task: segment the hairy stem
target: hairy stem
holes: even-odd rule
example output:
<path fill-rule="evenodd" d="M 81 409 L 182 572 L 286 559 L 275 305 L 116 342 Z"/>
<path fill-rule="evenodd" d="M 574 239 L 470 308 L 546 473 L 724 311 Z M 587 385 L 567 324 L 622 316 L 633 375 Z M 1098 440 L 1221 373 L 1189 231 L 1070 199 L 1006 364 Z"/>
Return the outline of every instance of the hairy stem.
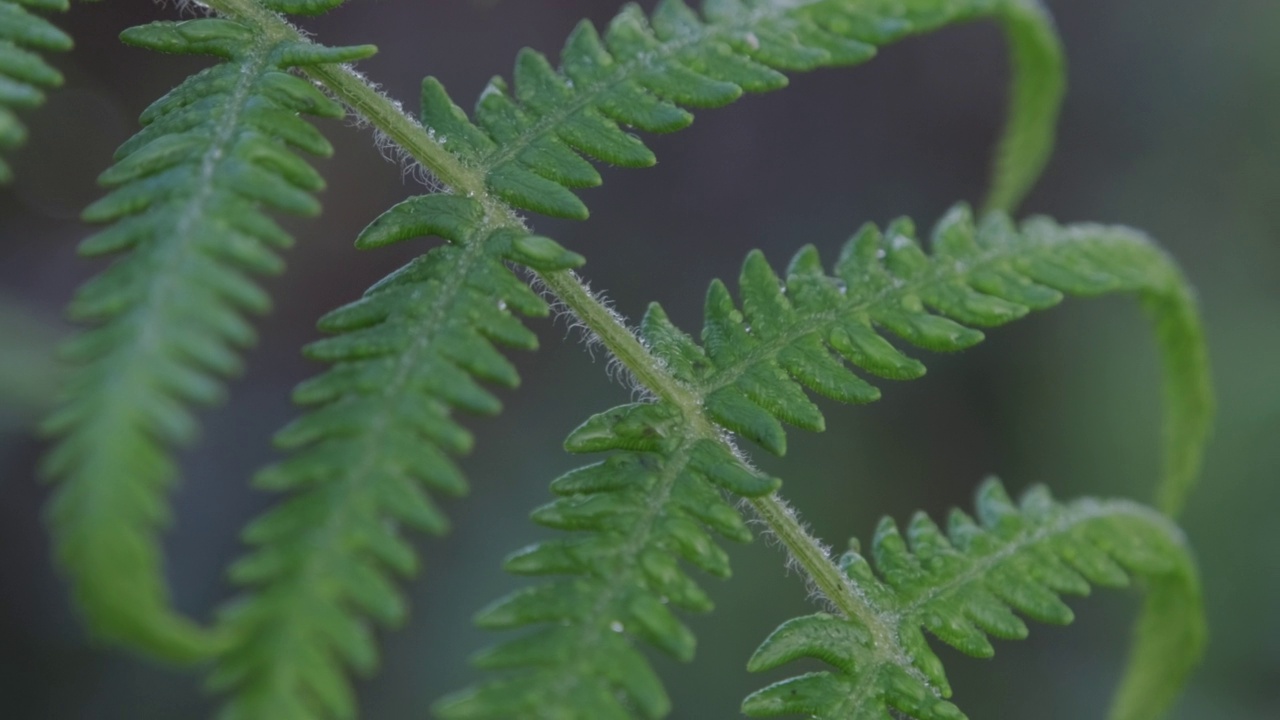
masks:
<path fill-rule="evenodd" d="M 823 595 L 845 616 L 859 621 L 872 633 L 877 648 L 883 650 L 897 645 L 892 628 L 882 621 L 882 617 L 864 596 L 854 588 L 832 561 L 826 549 L 808 533 L 794 511 L 777 493 L 769 496 L 752 499 L 750 503 L 758 515 L 781 541 Z"/>

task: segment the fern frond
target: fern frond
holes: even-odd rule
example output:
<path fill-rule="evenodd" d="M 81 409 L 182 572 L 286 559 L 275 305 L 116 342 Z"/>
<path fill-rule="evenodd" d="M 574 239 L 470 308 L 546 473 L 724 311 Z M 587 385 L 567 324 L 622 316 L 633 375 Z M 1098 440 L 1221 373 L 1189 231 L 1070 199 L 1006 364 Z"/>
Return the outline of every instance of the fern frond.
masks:
<path fill-rule="evenodd" d="M 771 68 L 802 69 L 858 59 L 870 52 L 870 46 L 840 36 L 852 33 L 887 41 L 978 13 L 959 2 L 942 9 L 902 14 L 896 6 L 879 13 L 880 27 L 855 30 L 850 23 L 870 21 L 861 12 L 833 6 L 812 13 L 786 3 L 710 3 L 706 22 L 679 2 L 664 2 L 656 13 L 654 29 L 634 6 L 623 11 L 601 45 L 588 24 L 580 27 L 566 52 L 564 73 L 558 73 L 534 52 L 523 54 L 516 78 L 518 101 L 487 91 L 477 115 L 480 126 L 473 125 L 433 79 L 424 84 L 423 118 L 435 141 L 460 157 L 468 168 L 487 179 L 481 184 L 513 205 L 505 206 L 478 192 L 489 213 L 488 225 L 523 229 L 510 210 L 539 203 L 556 215 L 555 202 L 579 203 L 568 214 L 584 215 L 585 210 L 567 188 L 597 184 L 600 178 L 579 153 L 622 164 L 630 164 L 623 149 L 639 143 L 620 129 L 616 120 L 642 129 L 673 130 L 688 123 L 689 115 L 674 104 L 705 105 L 709 101 L 689 96 L 689 87 L 713 86 L 733 94 L 782 86 L 786 79 Z M 526 258 L 508 258 L 531 267 L 566 254 L 551 241 L 515 234 L 514 244 L 538 242 L 538 248 L 525 248 Z M 261 696 L 293 696 L 292 706 L 302 707 L 306 682 L 285 681 Z M 583 65 L 602 59 L 619 63 L 619 72 L 609 76 L 595 74 Z M 634 44 L 652 41 L 662 45 L 657 55 Z M 333 477 L 345 478 L 350 465 L 341 459 Z M 326 667 L 338 675 L 339 662 L 333 657 Z M 566 98 L 575 81 L 589 81 Z M 542 192 L 552 192 L 558 200 L 537 199 Z M 249 667 L 255 660 L 235 660 L 232 665 Z M 997 12 L 996 3 L 979 3 L 982 8 Z M 666 115 L 665 126 L 657 127 L 653 118 Z M 378 420 L 396 420 L 372 410 Z M 245 658 L 264 651 L 245 649 Z M 497 406 L 483 397 L 483 407 Z M 663 67 L 647 67 L 651 60 Z M 325 639 L 311 641 L 324 647 Z M 430 212 L 430 202 L 420 208 Z"/>
<path fill-rule="evenodd" d="M 477 103 L 473 123 L 433 77 L 424 81 L 423 120 L 437 142 L 458 156 L 491 193 L 513 207 L 559 217 L 583 219 L 589 212 L 574 190 L 599 185 L 601 177 L 585 157 L 628 168 L 652 165 L 656 159 L 643 142 L 620 126 L 661 133 L 682 129 L 694 120 L 686 108 L 722 106 L 749 92 L 773 91 L 788 84 L 781 71 L 805 71 L 821 67 L 858 64 L 873 57 L 878 46 L 954 23 L 989 15 L 1006 20 L 1014 49 L 1017 80 L 1009 127 L 996 169 L 994 207 L 1010 207 L 1034 181 L 1048 156 L 1063 85 L 1061 54 L 1048 14 L 1028 0 L 946 0 L 923 2 L 824 0 L 707 0 L 700 15 L 680 0 L 662 0 L 650 19 L 636 4 L 628 4 L 601 34 L 587 21 L 579 25 L 567 41 L 558 71 L 542 54 L 526 49 L 517 58 L 512 88 L 500 77 L 493 79 Z"/>
<path fill-rule="evenodd" d="M 66 51 L 72 48 L 72 39 L 56 27 L 27 9 L 64 11 L 68 6 L 67 0 L 0 0 L 0 150 L 9 150 L 23 143 L 27 137 L 27 131 L 14 111 L 37 107 L 45 101 L 43 89 L 61 86 L 63 76 L 42 58 L 37 51 Z M 8 164 L 0 157 L 0 185 L 12 182 L 13 174 Z"/>
<path fill-rule="evenodd" d="M 300 114 L 341 117 L 345 110 L 287 69 L 308 64 L 353 61 L 372 54 L 372 47 L 328 48 L 266 40 L 245 26 L 226 20 L 205 19 L 179 23 L 161 22 L 125 31 L 124 41 L 163 52 L 215 55 L 225 61 L 190 78 L 142 113 L 143 129 L 118 150 L 116 163 L 100 179 L 114 190 L 84 211 L 85 220 L 112 225 L 82 243 L 82 255 L 119 255 L 110 267 L 78 291 L 69 314 L 94 326 L 66 345 L 66 354 L 79 368 L 68 385 L 65 402 L 46 425 L 60 439 L 47 459 L 46 473 L 59 483 L 50 511 L 58 555 L 93 630 L 103 638 L 179 661 L 205 656 L 214 648 L 210 635 L 169 609 L 157 534 L 167 518 L 165 492 L 176 474 L 170 448 L 188 443 L 198 430 L 190 405 L 216 402 L 223 394 L 222 378 L 240 370 L 239 350 L 254 341 L 254 331 L 244 316 L 267 311 L 270 300 L 250 277 L 282 270 L 278 252 L 293 240 L 264 213 L 270 209 L 311 216 L 320 210 L 312 194 L 324 187 L 321 178 L 295 151 L 327 156 L 332 147 Z"/>
<path fill-rule="evenodd" d="M 1203 651 L 1205 624 L 1196 571 L 1181 533 L 1160 513 L 1126 501 L 1079 500 L 1065 505 L 1054 501 L 1045 488 L 1033 488 L 1015 506 L 994 479 L 978 490 L 978 521 L 958 510 L 950 515 L 946 534 L 924 513 L 914 516 L 904 537 L 892 519 L 881 521 L 871 547 L 878 576 L 854 542 L 839 562 L 860 614 L 846 617 L 821 613 L 787 621 L 764 642 L 748 663 L 749 671 L 767 671 L 801 658 L 816 658 L 835 668 L 780 681 L 747 697 L 741 710 L 751 717 L 801 716 L 825 720 L 888 720 L 895 711 L 920 720 L 959 720 L 967 716 L 947 699 L 952 693 L 942 665 L 921 630 L 968 655 L 984 658 L 994 654 L 989 638 L 1024 639 L 1029 631 L 1017 613 L 1045 623 L 1069 624 L 1074 616 L 1060 596 L 1089 594 L 1090 586 L 1125 587 L 1133 575 L 1145 580 L 1153 601 L 1180 607 L 1183 622 L 1162 627 L 1177 675 L 1162 680 L 1176 689 Z M 1166 708 L 1165 697 L 1149 697 L 1143 710 L 1113 716 L 1130 720 L 1157 718 Z"/>
<path fill-rule="evenodd" d="M 728 557 L 708 531 L 742 543 L 753 537 L 737 511 L 723 498 L 722 488 L 743 496 L 762 496 L 774 491 L 781 483 L 744 469 L 726 445 L 693 434 L 681 414 L 668 404 L 632 404 L 596 416 L 575 431 L 565 445 L 572 452 L 622 451 L 607 460 L 572 472 L 551 483 L 559 499 L 535 511 L 532 518 L 541 525 L 581 534 L 531 546 L 510 556 L 504 566 L 514 574 L 567 576 L 508 596 L 480 612 L 475 621 L 482 627 L 499 630 L 546 626 L 476 655 L 473 662 L 481 668 L 525 671 L 443 699 L 435 709 L 445 720 L 477 720 L 483 718 L 662 718 L 670 711 L 670 702 L 660 681 L 632 640 L 640 640 L 682 661 L 693 658 L 695 637 L 670 609 L 710 612 L 713 603 L 682 566 L 681 560 L 720 578 L 730 575 Z"/>
<path fill-rule="evenodd" d="M 669 322 L 659 305 L 652 306 L 642 325 L 642 335 L 651 350 L 715 423 L 754 441 L 775 454 L 786 453 L 785 423 L 811 430 L 823 429 L 823 416 L 805 394 L 804 389 L 844 402 L 861 403 L 877 400 L 881 392 L 851 370 L 898 381 L 922 376 L 926 367 L 883 338 L 887 332 L 914 346 L 933 351 L 959 351 L 984 339 L 979 327 L 997 326 L 1058 303 L 1064 294 L 1085 295 L 1120 292 L 1138 293 L 1152 312 L 1169 376 L 1167 401 L 1170 417 L 1168 470 L 1160 492 L 1162 506 L 1179 505 L 1197 471 L 1211 404 L 1208 367 L 1197 308 L 1184 277 L 1169 257 L 1145 236 L 1128 228 L 1083 224 L 1063 227 L 1041 217 L 1015 227 L 1004 214 L 989 214 L 977 228 L 966 206 L 957 206 L 933 228 L 931 255 L 922 251 L 912 222 L 900 219 L 883 232 L 868 224 L 844 246 L 832 276 L 825 273 L 815 248 L 807 246 L 792 259 L 783 283 L 759 252 L 749 254 L 740 277 L 741 310 L 721 282 L 713 282 L 708 295 L 701 348 Z"/>
<path fill-rule="evenodd" d="M 1066 90 L 1066 58 L 1051 16 L 1040 0 L 1010 0 L 1000 18 L 1009 41 L 1013 74 L 1006 128 L 996 152 L 991 184 L 984 206 L 985 211 L 1013 211 L 1038 179 L 1052 154 L 1056 137 L 1057 121 Z"/>
<path fill-rule="evenodd" d="M 748 499 L 769 494 L 778 483 L 747 466 L 725 436 L 725 430 L 750 438 L 779 455 L 786 450 L 782 421 L 818 431 L 824 420 L 804 389 L 847 402 L 875 401 L 880 393 L 847 365 L 887 378 L 919 378 L 925 368 L 880 336 L 885 329 L 916 345 L 933 350 L 957 350 L 978 342 L 984 335 L 968 325 L 997 325 L 1057 303 L 1064 293 L 1141 292 L 1179 310 L 1161 323 L 1162 335 L 1181 322 L 1169 351 L 1204 352 L 1189 345 L 1200 337 L 1197 315 L 1176 267 L 1150 240 L 1128 229 L 1086 225 L 1063 227 L 1039 218 L 1016 229 L 1004 214 L 990 214 L 979 230 L 963 205 L 947 215 L 935 229 L 932 257 L 921 250 L 910 221 L 896 221 L 885 234 L 869 225 L 847 244 L 832 276 L 826 275 L 812 246 L 795 256 L 784 285 L 758 252 L 749 256 L 742 273 L 742 311 L 721 282 L 712 283 L 701 346 L 671 323 L 659 306 L 652 305 L 640 329 L 642 339 L 667 379 L 652 389 L 660 400 L 615 408 L 588 421 L 566 443 L 573 452 L 619 451 L 613 458 L 554 481 L 552 490 L 567 496 L 533 515 L 543 525 L 590 533 L 569 541 L 552 541 L 512 556 L 508 568 L 522 574 L 568 574 L 572 579 L 517 592 L 479 615 L 479 624 L 502 629 L 550 623 L 556 652 L 541 652 L 543 639 L 518 639 L 478 656 L 480 666 L 526 671 L 446 698 L 437 711 L 448 720 L 529 716 L 661 718 L 667 711 L 666 695 L 628 638 L 645 640 L 682 659 L 692 652 L 693 637 L 666 612 L 656 633 L 627 603 L 639 594 L 642 613 L 654 602 L 705 611 L 705 602 L 678 603 L 675 597 L 703 597 L 692 581 L 666 561 L 661 574 L 646 568 L 656 549 L 723 576 L 729 567 L 705 558 L 723 555 L 686 516 L 691 506 L 710 509 L 696 518 L 735 539 L 748 539 L 716 499 L 718 488 Z M 610 674 L 615 666 L 629 668 L 627 675 Z M 592 713 L 573 714 L 588 701 Z M 1203 436 L 1187 436 L 1185 442 L 1201 443 Z"/>
<path fill-rule="evenodd" d="M 231 644 L 220 658 L 212 684 L 233 694 L 222 716 L 228 720 L 350 718 L 356 708 L 344 670 L 371 671 L 377 660 L 368 620 L 395 626 L 407 612 L 393 577 L 414 574 L 417 556 L 400 532 L 402 525 L 439 535 L 448 523 L 424 491 L 462 494 L 467 484 L 448 456 L 467 452 L 473 439 L 450 415 L 453 408 L 480 414 L 497 413 L 502 405 L 478 380 L 513 388 L 519 381 L 514 368 L 493 345 L 535 349 L 538 341 L 513 315 L 545 316 L 549 308 L 505 263 L 509 261 L 548 271 L 578 266 L 583 260 L 546 239 L 486 226 L 480 203 L 460 196 L 434 195 L 407 200 L 373 223 L 357 241 L 360 247 L 374 247 L 420 235 L 437 235 L 448 240 L 368 290 L 364 298 L 326 315 L 319 327 L 334 336 L 308 346 L 307 355 L 333 366 L 297 389 L 294 399 L 312 410 L 281 431 L 275 440 L 293 456 L 257 475 L 258 487 L 297 494 L 250 525 L 244 537 L 256 549 L 232 568 L 232 579 L 251 590 L 223 616 Z"/>

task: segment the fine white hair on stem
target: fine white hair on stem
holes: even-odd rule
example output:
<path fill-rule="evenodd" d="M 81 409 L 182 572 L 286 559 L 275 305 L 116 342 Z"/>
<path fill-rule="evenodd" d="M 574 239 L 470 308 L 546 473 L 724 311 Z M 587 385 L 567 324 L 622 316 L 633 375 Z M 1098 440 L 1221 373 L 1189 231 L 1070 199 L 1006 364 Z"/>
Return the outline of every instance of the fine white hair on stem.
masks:
<path fill-rule="evenodd" d="M 842 614 L 833 599 L 828 597 L 818 586 L 814 578 L 771 528 L 768 522 L 756 512 L 747 512 L 749 525 L 760 528 L 759 534 L 771 547 L 781 547 L 787 556 L 785 567 L 788 574 L 794 572 L 804 578 L 808 601 L 818 605 L 828 612 L 835 614 Z M 818 548 L 827 559 L 833 558 L 832 548 L 818 539 L 810 532 L 808 524 L 802 520 L 792 506 L 776 494 L 774 499 L 785 514 L 790 517 L 794 525 L 802 531 L 805 544 Z M 754 510 L 748 500 L 742 499 L 738 504 L 742 510 Z M 735 454 L 739 454 L 735 448 Z"/>
<path fill-rule="evenodd" d="M 402 146 L 380 130 L 372 131 L 375 147 L 386 162 L 399 165 L 402 182 L 410 180 L 424 187 L 429 194 L 448 191 L 446 185 L 433 173 L 415 159 Z M 363 128 L 368 124 L 357 115 L 352 114 L 353 125 Z"/>
<path fill-rule="evenodd" d="M 426 188 L 429 193 L 448 192 L 447 186 L 428 169 L 419 162 L 399 143 L 382 131 L 374 127 L 368 119 L 356 112 L 348 112 L 348 122 L 354 128 L 371 130 L 375 146 L 379 153 L 386 161 L 398 165 L 401 171 L 402 181 L 409 178 Z M 396 100 L 385 93 L 380 85 L 372 81 L 350 65 L 343 65 L 344 71 L 364 83 L 376 92 L 402 115 L 409 117 L 400 101 Z M 317 87 L 328 94 L 328 88 L 320 83 L 316 83 Z"/>
<path fill-rule="evenodd" d="M 566 328 L 565 339 L 577 334 L 593 361 L 596 357 L 596 350 L 600 350 L 606 357 L 606 374 L 610 379 L 628 389 L 633 401 L 654 401 L 656 397 L 650 388 L 639 381 L 627 365 L 609 350 L 602 339 L 562 300 L 550 290 L 540 276 L 530 271 L 525 271 L 526 280 L 532 289 L 547 301 L 552 313 L 553 322 L 565 321 Z M 601 292 L 591 291 L 589 284 L 574 275 L 575 279 L 601 308 L 609 314 L 614 323 L 630 332 L 640 344 L 648 346 L 615 308 L 612 301 Z"/>
<path fill-rule="evenodd" d="M 764 518 L 754 508 L 747 498 L 738 498 L 737 505 L 749 525 L 758 528 L 757 534 L 771 547 L 781 548 L 787 558 L 783 568 L 788 575 L 794 572 L 804 579 L 808 601 L 819 605 L 829 612 L 838 613 L 838 607 L 834 601 L 821 591 L 812 575 L 806 570 L 798 557 L 789 549 Z M 787 514 L 801 530 L 807 543 L 816 548 L 827 558 L 833 558 L 832 548 L 819 540 L 809 531 L 809 527 L 789 503 L 775 495 L 777 501 L 783 512 Z M 754 473 L 760 472 L 752 462 L 750 456 L 738 446 L 735 434 L 722 429 L 720 438 L 723 444 L 743 467 Z"/>

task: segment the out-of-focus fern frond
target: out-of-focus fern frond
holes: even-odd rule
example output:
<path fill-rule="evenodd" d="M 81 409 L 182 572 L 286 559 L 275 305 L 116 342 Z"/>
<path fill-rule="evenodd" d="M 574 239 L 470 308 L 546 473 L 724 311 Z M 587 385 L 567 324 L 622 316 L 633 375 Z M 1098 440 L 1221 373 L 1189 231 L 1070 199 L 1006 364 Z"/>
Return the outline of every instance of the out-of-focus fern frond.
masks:
<path fill-rule="evenodd" d="M 1079 500 L 1065 505 L 1055 502 L 1044 488 L 1034 488 L 1015 506 L 997 481 L 988 481 L 978 493 L 978 520 L 953 510 L 945 534 L 926 514 L 916 514 L 903 537 L 893 520 L 882 520 L 872 544 L 873 570 L 856 543 L 839 561 L 859 615 L 846 617 L 824 613 L 797 618 L 786 622 L 759 647 L 747 667 L 754 672 L 771 670 L 801 658 L 815 658 L 834 667 L 778 682 L 747 697 L 742 711 L 750 717 L 802 716 L 819 720 L 890 720 L 894 711 L 918 720 L 961 720 L 967 716 L 947 700 L 952 692 L 940 660 L 930 647 L 921 629 L 967 655 L 984 658 L 995 654 L 989 638 L 1024 639 L 1029 631 L 1017 613 L 1044 623 L 1069 624 L 1074 614 L 1059 596 L 1089 594 L 1090 586 L 1125 587 L 1134 575 L 1144 580 L 1152 602 L 1179 607 L 1179 622 L 1163 625 L 1166 674 L 1160 684 L 1177 690 L 1202 653 L 1206 632 L 1197 574 L 1180 531 L 1160 513 L 1126 501 Z M 1152 720 L 1166 709 L 1173 695 L 1159 687 L 1137 707 L 1112 718 Z"/>
<path fill-rule="evenodd" d="M 27 10 L 67 10 L 68 0 L 0 0 L 0 150 L 9 150 L 23 143 L 27 136 L 27 131 L 14 111 L 38 107 L 45 99 L 42 89 L 60 86 L 63 81 L 63 76 L 39 55 L 38 51 L 66 51 L 72 47 L 72 39 L 47 21 Z M 13 177 L 11 167 L 0 157 L 0 184 L 9 183 Z"/>
<path fill-rule="evenodd" d="M 1053 152 L 1058 117 L 1066 91 L 1066 59 L 1052 19 L 1040 0 L 1008 0 L 999 16 L 1009 42 L 1013 75 L 1006 126 L 995 155 L 991 184 L 985 203 L 985 210 L 1013 212 L 1040 176 Z"/>
<path fill-rule="evenodd" d="M 455 496 L 467 490 L 463 476 L 448 457 L 469 450 L 472 436 L 451 417 L 453 408 L 480 414 L 497 413 L 502 405 L 478 380 L 513 388 L 519 381 L 514 368 L 493 345 L 535 349 L 538 340 L 514 315 L 544 316 L 549 308 L 504 262 L 511 261 L 546 271 L 578 266 L 583 260 L 546 239 L 503 229 L 487 229 L 481 204 L 459 196 L 436 195 L 410 199 L 390 211 L 364 231 L 358 244 L 368 248 L 428 234 L 449 240 L 372 287 L 363 298 L 324 317 L 319 326 L 334 336 L 310 345 L 307 355 L 332 364 L 327 372 L 299 386 L 294 398 L 311 410 L 279 433 L 276 444 L 293 452 L 290 458 L 258 474 L 257 484 L 265 489 L 294 492 L 293 497 L 251 524 L 245 536 L 256 549 L 232 568 L 233 579 L 251 590 L 226 613 L 224 624 L 232 639 L 218 666 L 213 685 L 233 692 L 222 716 L 229 720 L 351 718 L 356 708 L 344 670 L 371 671 L 377 656 L 368 620 L 396 626 L 407 612 L 393 577 L 414 574 L 417 555 L 401 534 L 400 526 L 441 534 L 449 524 L 425 492 L 427 488 Z"/>
<path fill-rule="evenodd" d="M 251 277 L 283 269 L 278 252 L 293 242 L 264 212 L 269 209 L 311 216 L 321 209 L 312 194 L 324 186 L 322 179 L 296 152 L 327 156 L 332 147 L 300 114 L 341 117 L 345 111 L 312 85 L 286 72 L 294 66 L 356 60 L 372 54 L 372 47 L 332 48 L 265 40 L 243 25 L 225 20 L 207 19 L 176 23 L 162 22 L 125 31 L 124 41 L 163 52 L 215 55 L 225 61 L 188 79 L 142 113 L 144 128 L 117 151 L 116 164 L 100 177 L 113 191 L 84 211 L 85 220 L 110 225 L 82 243 L 82 254 L 118 256 L 109 268 L 80 289 L 70 307 L 72 317 L 93 326 L 66 345 L 66 354 L 77 366 L 62 405 L 46 425 L 59 440 L 45 463 L 47 472 L 59 485 L 50 510 L 58 557 L 95 634 L 167 658 L 183 660 L 206 656 L 215 644 L 208 633 L 169 609 L 157 533 L 167 519 L 165 495 L 176 474 L 171 449 L 189 442 L 198 431 L 190 406 L 217 402 L 223 395 L 222 378 L 240 371 L 240 350 L 254 341 L 254 331 L 244 316 L 267 311 L 271 301 Z"/>

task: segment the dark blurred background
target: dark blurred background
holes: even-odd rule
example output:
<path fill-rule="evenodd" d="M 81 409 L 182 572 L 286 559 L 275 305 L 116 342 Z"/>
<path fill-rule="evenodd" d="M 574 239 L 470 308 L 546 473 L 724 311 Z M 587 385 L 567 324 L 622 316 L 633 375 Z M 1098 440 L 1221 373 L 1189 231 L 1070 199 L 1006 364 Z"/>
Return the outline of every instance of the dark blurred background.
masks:
<path fill-rule="evenodd" d="M 1202 562 L 1213 634 L 1209 653 L 1175 716 L 1182 719 L 1277 719 L 1280 709 L 1280 549 L 1276 521 L 1280 486 L 1280 61 L 1280 3 L 1273 1 L 1052 0 L 1071 60 L 1072 80 L 1055 160 L 1024 210 L 1058 218 L 1123 223 L 1149 230 L 1178 257 L 1202 296 L 1221 408 L 1203 482 L 1184 522 Z M 656 299 L 687 329 L 697 332 L 704 289 L 712 277 L 734 278 L 746 251 L 759 246 L 780 267 L 801 244 L 816 243 L 828 261 L 858 224 L 908 214 L 928 225 L 956 200 L 978 201 L 984 190 L 988 152 L 1001 122 L 1007 75 L 1004 43 L 994 25 L 978 23 L 892 46 L 864 67 L 796 76 L 790 89 L 699 114 L 693 128 L 651 141 L 661 165 L 645 172 L 607 170 L 605 187 L 584 193 L 594 217 L 581 225 L 536 218 L 536 227 L 589 257 L 586 275 L 634 320 Z M 53 571 L 40 516 L 47 492 L 33 477 L 41 446 L 29 430 L 58 382 L 50 347 L 69 330 L 58 318 L 71 292 L 101 266 L 75 259 L 79 210 L 100 193 L 93 182 L 146 105 L 204 63 L 120 47 L 122 28 L 175 12 L 143 2 L 77 5 L 61 22 L 79 42 L 76 52 L 56 59 L 69 81 L 31 120 L 32 141 L 15 159 L 19 182 L 0 201 L 0 717 L 97 720 L 206 717 L 213 705 L 196 680 L 88 642 Z M 959 356 L 931 357 L 928 379 L 887 387 L 883 402 L 862 408 L 828 406 L 829 428 L 823 436 L 793 432 L 789 459 L 762 459 L 820 535 L 835 545 L 870 532 L 878 516 L 966 504 L 982 476 L 996 472 L 1014 489 L 1046 481 L 1059 493 L 1149 497 L 1159 470 L 1159 367 L 1148 328 L 1131 297 L 1076 302 L 993 333 L 984 345 Z M 366 133 L 332 121 L 323 128 L 338 148 L 335 159 L 319 163 L 330 182 L 323 221 L 291 224 L 300 239 L 287 274 L 268 283 L 278 303 L 226 405 L 206 413 L 203 442 L 183 454 L 184 482 L 174 497 L 178 522 L 167 537 L 169 573 L 180 608 L 203 619 L 230 593 L 223 569 L 240 551 L 236 531 L 271 500 L 246 488 L 250 474 L 273 458 L 269 434 L 293 416 L 288 390 L 318 369 L 298 354 L 321 313 L 347 301 L 426 245 L 355 254 L 352 238 L 378 212 L 419 189 L 379 156 Z M 481 442 L 465 465 L 475 490 L 448 508 L 458 527 L 447 539 L 423 542 L 425 573 L 411 589 L 413 616 L 406 629 L 385 636 L 383 670 L 359 686 L 364 718 L 423 718 L 431 701 L 477 677 L 462 659 L 491 640 L 467 621 L 482 604 L 523 583 L 499 571 L 502 556 L 543 534 L 526 520 L 554 476 L 583 462 L 562 452 L 561 440 L 582 418 L 628 398 L 562 323 L 536 322 L 544 349 L 518 359 L 525 383 L 498 419 L 467 419 Z M 376 42 L 382 52 L 361 67 L 411 106 L 423 74 L 435 74 L 468 106 L 491 74 L 507 73 L 520 46 L 554 52 L 580 17 L 604 23 L 616 8 L 614 0 L 359 0 L 306 25 L 328 44 Z M 1136 596 L 1104 592 L 1074 604 L 1080 618 L 1071 629 L 1035 627 L 1029 643 L 1002 643 L 993 662 L 947 655 L 959 704 L 975 718 L 1096 719 L 1117 679 Z M 809 611 L 804 588 L 775 548 L 759 542 L 732 550 L 737 575 L 729 582 L 705 580 L 719 607 L 714 616 L 690 618 L 701 644 L 692 668 L 658 658 L 681 718 L 735 718 L 741 697 L 772 678 L 749 677 L 742 668 L 750 652 L 781 619 Z"/>

